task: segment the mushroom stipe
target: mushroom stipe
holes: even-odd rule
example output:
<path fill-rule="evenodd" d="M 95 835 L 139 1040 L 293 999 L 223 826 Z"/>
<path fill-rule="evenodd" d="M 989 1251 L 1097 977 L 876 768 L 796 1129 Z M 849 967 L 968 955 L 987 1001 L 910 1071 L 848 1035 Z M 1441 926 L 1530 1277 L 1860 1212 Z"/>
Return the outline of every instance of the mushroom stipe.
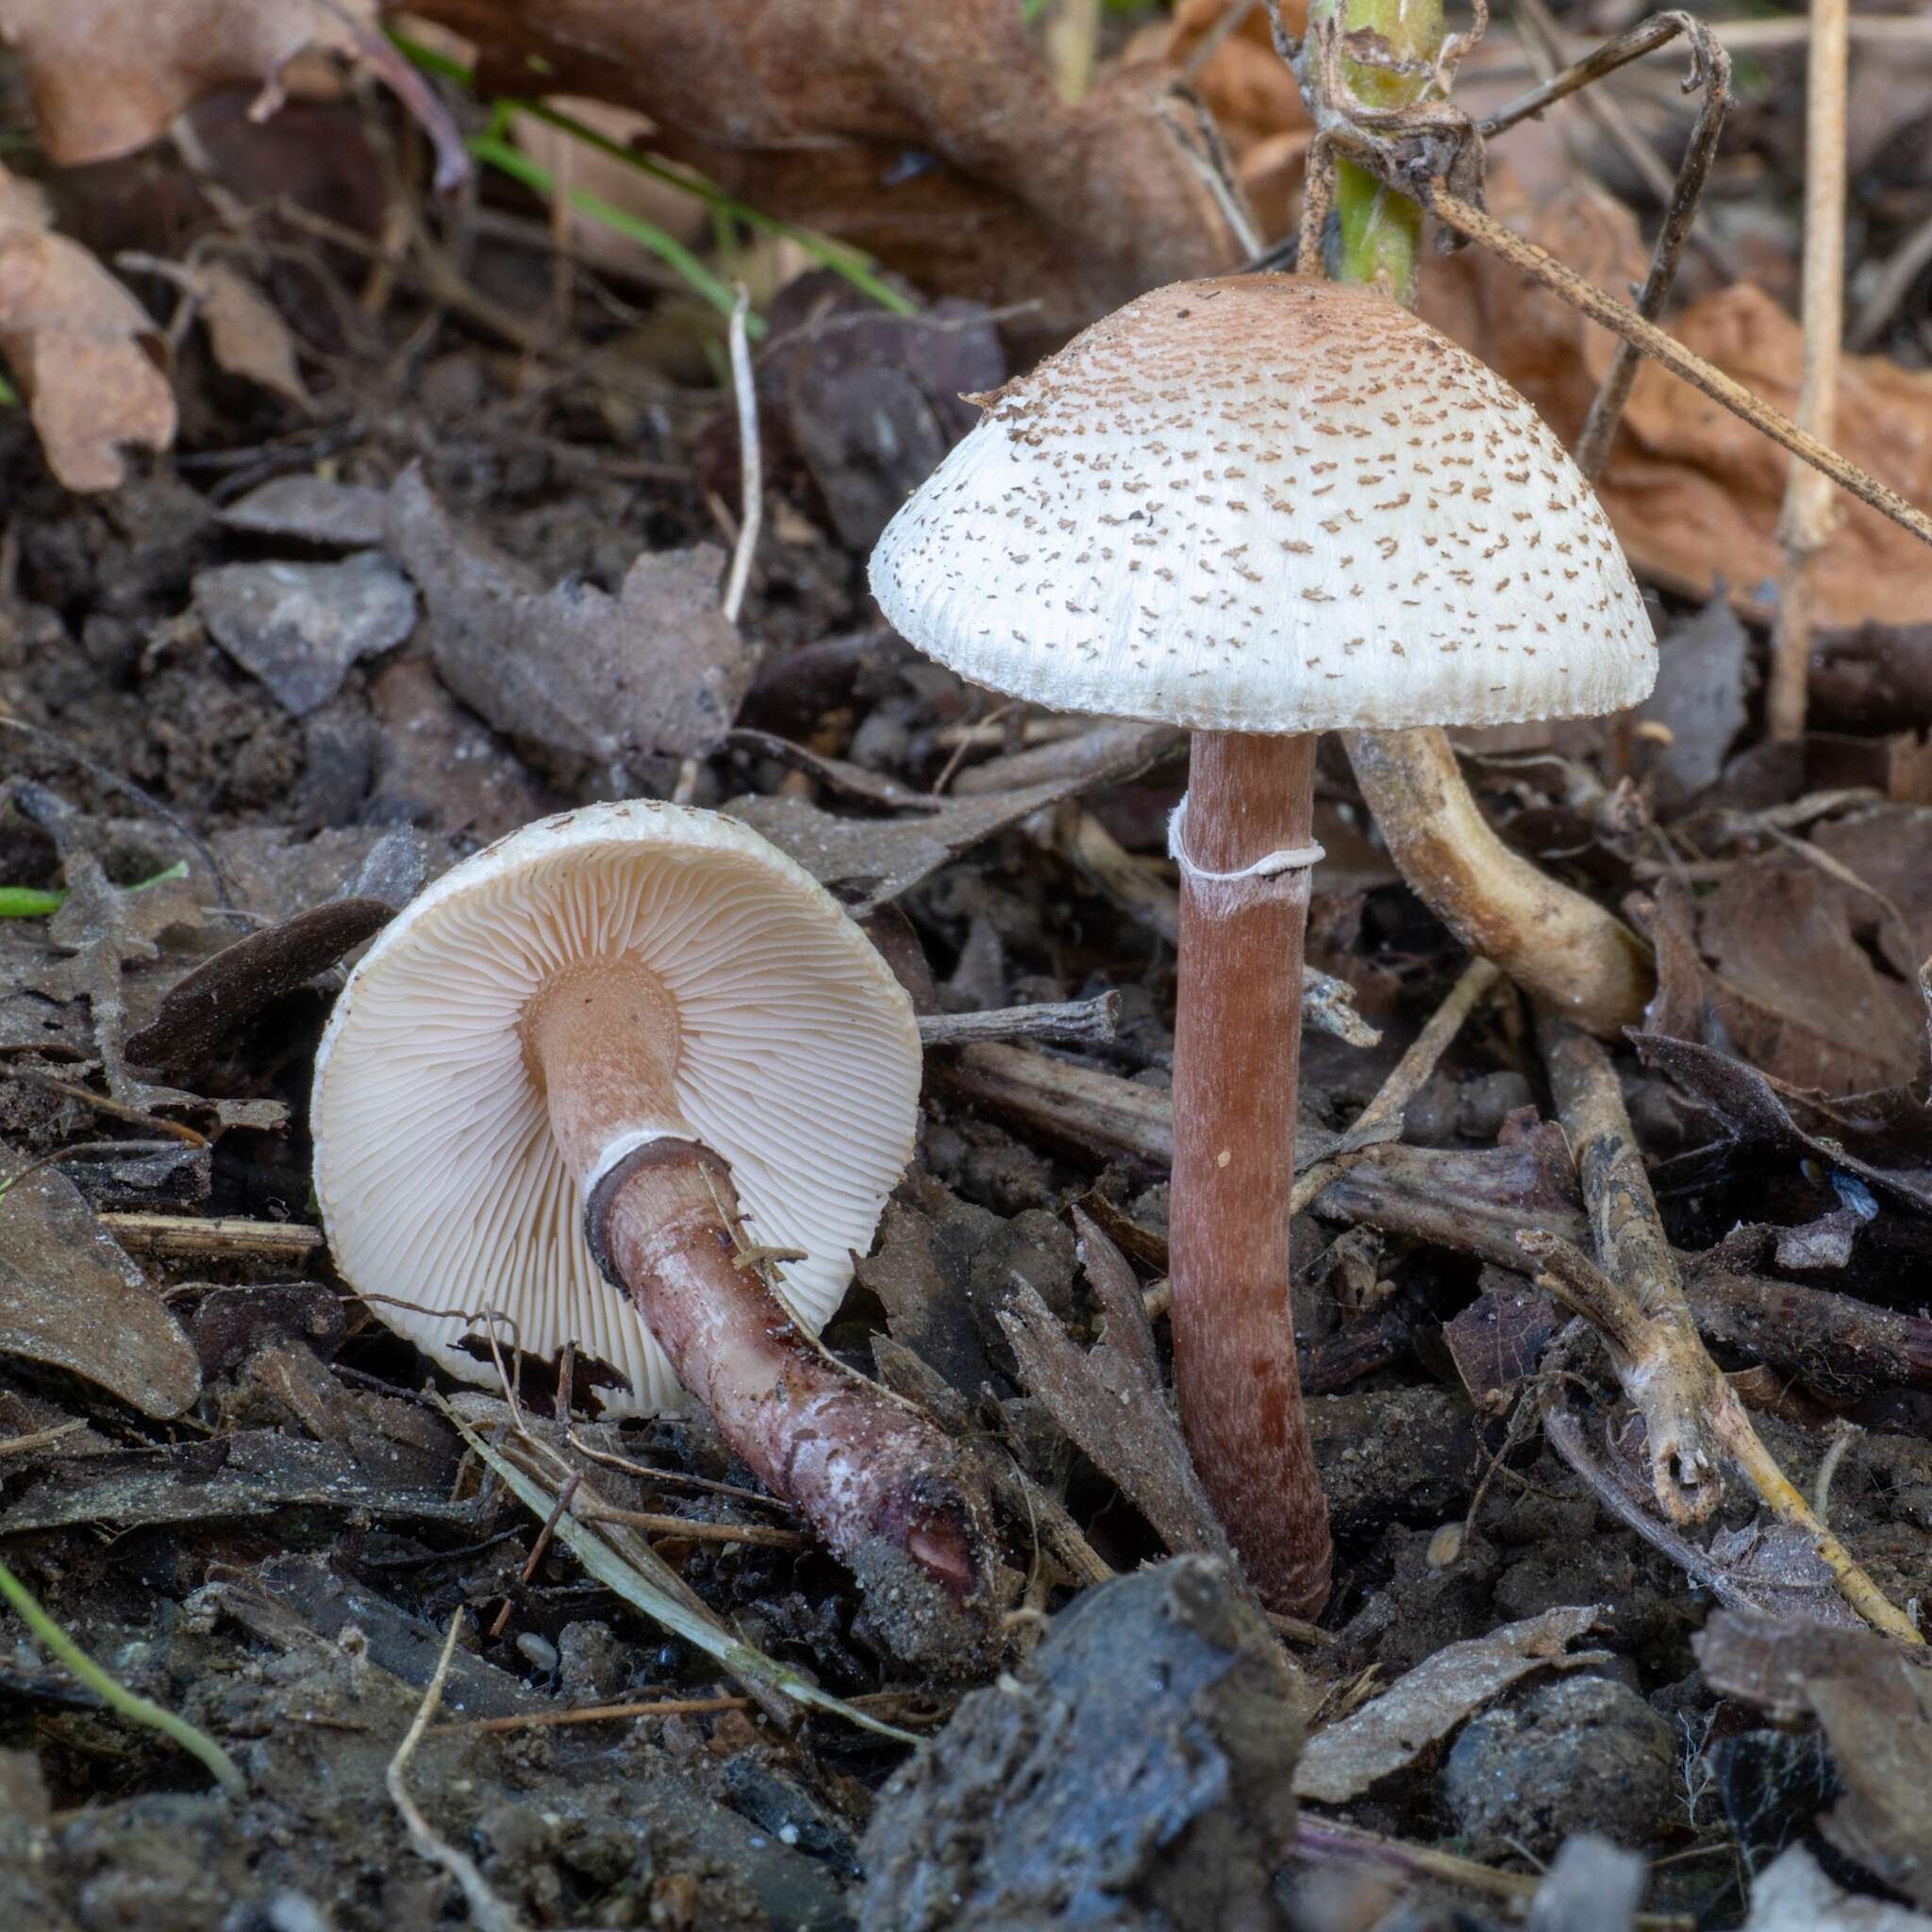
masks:
<path fill-rule="evenodd" d="M 1259 274 L 1173 286 L 1140 297 L 983 402 L 988 413 L 891 521 L 872 558 L 872 585 L 884 614 L 906 638 L 963 675 L 1009 698 L 1191 728 L 1191 794 L 1174 832 L 1182 876 L 1174 1060 L 1171 1267 L 1175 1380 L 1187 1437 L 1208 1493 L 1263 1597 L 1276 1611 L 1313 1615 L 1328 1593 L 1330 1537 L 1295 1371 L 1288 1257 L 1302 960 L 1311 848 L 1312 733 L 1576 715 L 1637 703 L 1655 681 L 1656 644 L 1640 593 L 1591 488 L 1529 404 L 1491 371 L 1385 296 L 1307 278 Z"/>
<path fill-rule="evenodd" d="M 825 1355 L 812 1338 L 837 1303 L 911 1151 L 922 1060 L 911 1006 L 884 961 L 824 890 L 747 827 L 717 815 L 642 801 L 589 808 L 533 824 L 451 870 L 393 922 L 350 975 L 318 1056 L 312 1111 L 318 1190 L 336 1262 L 380 1313 L 458 1377 L 488 1374 L 460 1348 L 459 1311 L 486 1303 L 508 1318 L 524 1350 L 546 1357 L 572 1343 L 620 1372 L 607 1413 L 658 1413 L 696 1398 L 758 1477 L 803 1513 L 859 1579 L 874 1630 L 897 1655 L 933 1669 L 973 1669 L 991 1639 L 991 1555 L 979 1483 L 951 1441 L 920 1412 Z M 747 1226 L 764 1265 L 743 1266 Z"/>

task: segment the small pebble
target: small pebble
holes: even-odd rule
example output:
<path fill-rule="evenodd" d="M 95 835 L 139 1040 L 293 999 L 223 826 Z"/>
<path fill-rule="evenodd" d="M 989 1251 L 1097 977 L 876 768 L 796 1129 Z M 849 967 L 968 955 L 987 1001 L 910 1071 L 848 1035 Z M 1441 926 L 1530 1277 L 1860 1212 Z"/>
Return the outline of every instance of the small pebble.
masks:
<path fill-rule="evenodd" d="M 1442 1802 L 1476 1858 L 1494 1861 L 1524 1855 L 1547 1859 L 1572 1833 L 1591 1830 L 1628 1849 L 1647 1850 L 1658 1842 L 1681 1810 L 1677 1799 L 1675 1738 L 1671 1724 L 1629 1688 L 1600 1676 L 1570 1676 L 1547 1685 L 1520 1703 L 1481 1712 L 1464 1727 L 1438 1780 Z"/>
<path fill-rule="evenodd" d="M 555 1672 L 558 1665 L 559 1654 L 556 1645 L 548 1639 L 536 1632 L 525 1632 L 518 1636 L 515 1646 L 519 1654 L 538 1670 L 547 1673 Z"/>

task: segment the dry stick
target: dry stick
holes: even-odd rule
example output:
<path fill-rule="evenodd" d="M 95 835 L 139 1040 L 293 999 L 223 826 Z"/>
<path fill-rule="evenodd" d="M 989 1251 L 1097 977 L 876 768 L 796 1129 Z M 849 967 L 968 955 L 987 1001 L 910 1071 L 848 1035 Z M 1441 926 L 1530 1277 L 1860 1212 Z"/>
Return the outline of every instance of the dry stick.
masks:
<path fill-rule="evenodd" d="M 1500 975 L 1493 962 L 1479 957 L 1470 961 L 1451 991 L 1348 1131 L 1337 1153 L 1307 1169 L 1297 1178 L 1291 1199 L 1291 1212 L 1300 1213 L 1333 1180 L 1382 1139 L 1398 1137 L 1407 1107 L 1433 1073 L 1441 1057 L 1483 997 L 1494 987 Z"/>
<path fill-rule="evenodd" d="M 1832 449 L 1624 304 L 1610 297 L 1532 242 L 1513 232 L 1473 203 L 1455 194 L 1440 177 L 1429 189 L 1429 209 L 1446 225 L 1478 242 L 1563 297 L 1587 317 L 1625 339 L 1683 381 L 1695 388 L 1826 475 L 1858 499 L 1926 542 L 1932 544 L 1932 516 Z"/>
<path fill-rule="evenodd" d="M 1802 305 L 1803 344 L 1798 422 L 1809 433 L 1824 441 L 1834 434 L 1843 327 L 1844 208 L 1847 187 L 1847 0 L 1811 0 L 1807 108 Z M 1773 740 L 1793 741 L 1804 734 L 1815 593 L 1812 565 L 1837 525 L 1839 509 L 1827 480 L 1807 465 L 1792 462 L 1779 525 L 1783 561 L 1767 697 L 1767 726 Z"/>
<path fill-rule="evenodd" d="M 581 1480 L 580 1474 L 573 1474 L 560 1489 L 552 1510 L 540 1530 L 518 1579 L 519 1587 L 526 1587 L 534 1576 L 555 1533 L 558 1522 L 567 1512 Z M 514 1607 L 514 1596 L 507 1594 L 500 1610 L 488 1633 L 492 1641 L 501 1637 Z"/>
<path fill-rule="evenodd" d="M 1383 1865 L 1405 1875 L 1425 1877 L 1524 1906 L 1532 1899 L 1543 1881 L 1540 1874 L 1507 1872 L 1436 1849 L 1393 1839 L 1304 1809 L 1298 1822 L 1295 1856 L 1312 1862 L 1361 1862 Z M 1696 1921 L 1689 1915 L 1638 1914 L 1632 1924 L 1643 1932 L 1690 1932 Z"/>
<path fill-rule="evenodd" d="M 1685 206 L 1684 225 L 1690 240 L 1726 285 L 1745 278 L 1745 272 L 1729 250 L 1697 222 L 1703 177 L 1688 192 L 1681 173 L 1675 181 L 1650 143 L 1638 134 L 1615 96 L 1580 83 L 1571 91 L 1579 106 L 1613 143 L 1666 211 Z M 1671 13 L 1654 17 L 1620 39 L 1643 43 L 1628 57 L 1634 58 L 1666 43 L 1679 32 L 1692 34 L 1696 46 L 1688 90 L 1700 85 L 1712 70 L 1711 56 L 1721 66 L 1720 91 L 1728 90 L 1728 60 L 1704 25 L 1686 13 Z M 1527 49 L 1534 39 L 1548 59 L 1560 59 L 1561 31 L 1544 0 L 1515 0 L 1519 34 Z M 1607 76 L 1609 69 L 1599 66 L 1587 77 L 1591 81 Z M 1653 318 L 1661 310 L 1639 303 L 1640 311 Z M 1712 125 L 1708 147 L 1714 151 L 1717 127 Z M 1724 107 L 1720 103 L 1714 121 L 1721 124 Z M 1703 119 L 1708 116 L 1711 103 L 1707 96 Z M 1698 146 L 1698 136 L 1693 132 L 1691 148 Z"/>
<path fill-rule="evenodd" d="M 920 1015 L 917 1022 L 922 1046 L 929 1050 L 984 1041 L 1032 1039 L 1074 1045 L 1110 1044 L 1117 1034 L 1121 996 L 1113 990 L 1084 1000 L 1042 1003 L 957 1013 Z"/>
<path fill-rule="evenodd" d="M 810 1547 L 815 1540 L 801 1531 L 772 1525 L 690 1519 L 665 1513 L 638 1511 L 612 1505 L 590 1504 L 575 1510 L 580 1521 L 618 1523 L 660 1539 L 790 1548 Z"/>
<path fill-rule="evenodd" d="M 125 1247 L 140 1249 L 161 1258 L 222 1257 L 250 1254 L 291 1260 L 302 1260 L 321 1250 L 325 1240 L 321 1230 L 299 1223 L 278 1224 L 238 1219 L 206 1219 L 159 1213 L 104 1213 L 98 1217 L 105 1228 Z"/>
<path fill-rule="evenodd" d="M 1681 162 L 1636 307 L 1638 314 L 1653 323 L 1660 316 L 1671 292 L 1686 242 L 1690 239 L 1729 106 L 1730 58 L 1701 22 L 1687 14 L 1666 14 L 1655 24 L 1684 34 L 1691 42 L 1692 62 L 1687 87 L 1702 86 L 1705 96 Z M 1607 459 L 1640 365 L 1640 353 L 1628 341 L 1619 341 L 1589 410 L 1574 456 L 1585 478 L 1594 483 Z"/>
<path fill-rule="evenodd" d="M 459 1607 L 453 1618 L 436 1668 L 412 1724 L 386 1771 L 385 1786 L 419 1856 L 445 1871 L 461 1889 L 472 1923 L 485 1932 L 522 1932 L 520 1922 L 493 1891 L 473 1860 L 464 1853 L 441 1840 L 431 1829 L 408 1790 L 404 1775 L 439 1707 L 465 1615 Z"/>
<path fill-rule="evenodd" d="M 1559 1238 L 1535 1229 L 1518 1234 L 1518 1245 L 1539 1264 L 1538 1285 L 1595 1325 L 1607 1343 L 1621 1387 L 1645 1420 L 1654 1491 L 1667 1518 L 1677 1525 L 1708 1518 L 1721 1497 L 1720 1457 L 1726 1457 L 1741 1470 L 1774 1517 L 1804 1532 L 1851 1607 L 1876 1629 L 1915 1644 L 1924 1641 L 1909 1620 L 1894 1607 L 1782 1474 L 1699 1336 L 1660 1221 L 1610 1058 L 1599 1041 L 1545 1010 L 1538 1020 L 1552 1088 L 1582 1185 L 1601 1269 Z"/>
<path fill-rule="evenodd" d="M 494 1734 L 658 1716 L 707 1714 L 753 1708 L 751 1699 L 735 1693 L 702 1697 L 677 1697 L 548 1711 L 523 1712 L 507 1716 L 443 1723 L 429 1726 L 429 1735 Z"/>
<path fill-rule="evenodd" d="M 1922 273 L 1932 260 L 1932 216 L 1928 216 L 1881 265 L 1847 335 L 1847 346 L 1855 351 L 1868 350 Z"/>

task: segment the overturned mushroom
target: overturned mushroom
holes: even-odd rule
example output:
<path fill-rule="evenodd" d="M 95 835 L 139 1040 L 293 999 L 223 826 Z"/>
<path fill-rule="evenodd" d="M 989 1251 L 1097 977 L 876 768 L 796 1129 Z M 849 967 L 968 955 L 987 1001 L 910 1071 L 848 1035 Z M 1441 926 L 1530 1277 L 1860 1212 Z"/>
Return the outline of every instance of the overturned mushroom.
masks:
<path fill-rule="evenodd" d="M 1257 1585 L 1275 1608 L 1307 1613 L 1327 1594 L 1329 1537 L 1296 1378 L 1288 1264 L 1301 958 L 1312 843 L 1313 733 L 1331 728 L 1477 724 L 1617 709 L 1647 693 L 1655 676 L 1655 640 L 1633 579 L 1589 487 L 1524 397 L 1407 310 L 1370 291 L 1290 276 L 1257 275 L 1172 286 L 1136 300 L 985 401 L 988 414 L 895 518 L 873 556 L 872 583 L 883 610 L 907 638 L 979 684 L 1050 707 L 1176 724 L 1192 729 L 1191 788 L 1170 833 L 1182 881 L 1172 1242 L 1175 1376 L 1186 1430 L 1206 1484 Z"/>
<path fill-rule="evenodd" d="M 524 1350 L 548 1357 L 572 1341 L 617 1369 L 627 1384 L 608 1406 L 618 1415 L 675 1410 L 688 1390 L 764 1482 L 797 1505 L 858 1576 L 881 1630 L 901 1656 L 962 1662 L 985 1628 L 987 1558 L 980 1504 L 954 1447 L 917 1412 L 826 1356 L 811 1339 L 835 1307 L 912 1147 L 921 1053 L 910 1004 L 883 961 L 824 890 L 747 827 L 712 814 L 645 802 L 590 807 L 527 826 L 443 875 L 387 929 L 349 978 L 318 1054 L 312 1109 L 316 1183 L 337 1264 L 383 1316 L 454 1374 L 477 1381 L 490 1373 L 458 1345 L 466 1313 L 493 1310 Z M 741 1222 L 758 1250 L 740 1251 Z"/>

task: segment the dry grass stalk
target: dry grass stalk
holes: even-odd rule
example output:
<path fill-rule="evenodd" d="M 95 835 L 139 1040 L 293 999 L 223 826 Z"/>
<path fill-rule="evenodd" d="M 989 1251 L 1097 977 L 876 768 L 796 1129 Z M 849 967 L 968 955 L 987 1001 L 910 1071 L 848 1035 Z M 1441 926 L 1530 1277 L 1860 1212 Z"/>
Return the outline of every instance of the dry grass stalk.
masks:
<path fill-rule="evenodd" d="M 1807 432 L 1825 441 L 1834 434 L 1843 330 L 1844 209 L 1847 188 L 1847 94 L 1848 0 L 1812 0 L 1807 79 L 1802 313 L 1804 342 L 1798 422 Z M 1827 477 L 1794 459 L 1779 525 L 1784 557 L 1767 702 L 1767 724 L 1773 739 L 1795 740 L 1805 731 L 1813 611 L 1811 563 L 1836 528 L 1838 508 Z"/>

